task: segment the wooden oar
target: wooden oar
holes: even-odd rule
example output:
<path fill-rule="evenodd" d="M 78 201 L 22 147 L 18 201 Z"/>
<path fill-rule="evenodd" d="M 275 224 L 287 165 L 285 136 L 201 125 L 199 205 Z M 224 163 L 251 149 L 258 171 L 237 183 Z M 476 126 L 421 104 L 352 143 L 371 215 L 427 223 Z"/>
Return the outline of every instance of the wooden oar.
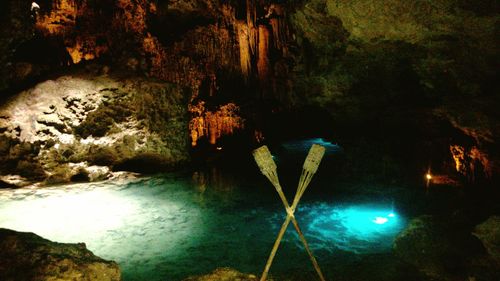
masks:
<path fill-rule="evenodd" d="M 310 258 L 313 265 L 321 280 L 326 281 L 317 262 L 295 218 L 294 213 L 301 198 L 306 189 L 317 170 L 325 151 L 325 148 L 319 145 L 314 144 L 311 148 L 303 166 L 303 169 L 293 204 L 291 208 L 282 190 L 277 174 L 277 167 L 267 146 L 264 146 L 254 151 L 253 154 L 258 166 L 261 171 L 271 182 L 277 191 L 287 212 L 287 217 L 281 228 L 265 267 L 264 271 L 260 280 L 265 281 L 267 277 L 269 270 L 278 248 L 281 241 L 291 220 Z"/>

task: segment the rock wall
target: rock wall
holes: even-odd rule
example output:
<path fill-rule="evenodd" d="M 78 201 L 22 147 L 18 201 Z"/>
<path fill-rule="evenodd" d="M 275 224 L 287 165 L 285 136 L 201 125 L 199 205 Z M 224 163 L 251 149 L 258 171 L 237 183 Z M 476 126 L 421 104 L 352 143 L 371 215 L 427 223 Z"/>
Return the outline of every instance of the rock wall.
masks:
<path fill-rule="evenodd" d="M 498 108 L 498 78 L 496 62 L 499 58 L 498 41 L 498 4 L 493 0 L 469 1 L 445 0 L 434 1 L 368 0 L 302 0 L 298 1 L 254 0 L 237 1 L 193 0 L 182 1 L 132 0 L 39 0 L 40 10 L 33 14 L 28 3 L 17 0 L 2 1 L 2 24 L 0 28 L 0 62 L 5 66 L 0 81 L 1 96 L 6 96 L 46 79 L 45 75 L 95 61 L 189 88 L 191 92 L 187 100 L 192 116 L 188 129 L 194 146 L 200 138 L 217 145 L 225 134 L 255 129 L 265 136 L 277 130 L 266 130 L 266 124 L 279 113 L 292 115 L 300 110 L 328 112 L 329 118 L 311 118 L 313 122 L 331 123 L 324 133 L 334 138 L 375 140 L 394 153 L 375 155 L 379 159 L 386 158 L 387 166 L 374 159 L 374 166 L 396 167 L 411 162 L 400 155 L 414 159 L 414 166 L 406 168 L 421 173 L 423 163 L 433 162 L 432 166 L 443 172 L 453 171 L 455 158 L 449 148 L 456 145 L 475 153 L 468 156 L 481 158 L 465 173 L 454 170 L 457 176 L 472 179 L 495 177 L 500 171 L 496 139 L 500 134 Z M 307 131 L 308 123 L 294 127 L 293 131 Z M 398 174 L 396 170 L 374 172 Z M 412 156 L 413 147 L 419 147 Z M 225 108 L 238 108 L 228 112 Z"/>
<path fill-rule="evenodd" d="M 85 70 L 44 82 L 19 94 L 0 107 L 1 147 L 1 174 L 18 174 L 32 180 L 45 180 L 50 183 L 65 182 L 71 180 L 102 180 L 109 176 L 109 169 L 131 170 L 141 172 L 150 172 L 174 167 L 189 160 L 189 147 L 187 101 L 188 92 L 175 85 L 151 79 L 142 78 L 135 76 L 98 74 Z"/>
<path fill-rule="evenodd" d="M 452 173 L 455 159 L 448 147 L 458 145 L 469 151 L 467 157 L 479 159 L 470 161 L 474 167 L 454 173 L 462 177 L 477 180 L 500 174 L 497 144 L 500 119 L 493 105 L 499 107 L 497 75 L 495 63 L 500 56 L 498 40 L 499 6 L 495 1 L 465 1 L 443 0 L 438 1 L 360 0 L 343 1 L 331 0 L 310 0 L 301 2 L 289 17 L 302 53 L 298 60 L 294 92 L 301 104 L 311 104 L 326 109 L 333 117 L 335 134 L 358 139 L 367 137 L 366 141 L 375 141 L 395 152 L 400 147 L 396 155 L 379 155 L 378 159 L 387 158 L 396 166 L 409 164 L 408 159 L 413 159 L 440 172 Z M 417 165 L 413 169 L 420 174 L 425 168 Z M 408 155 L 409 151 L 416 151 L 416 155 Z M 399 160 L 397 154 L 406 156 Z"/>
<path fill-rule="evenodd" d="M 30 3 L 23 1 L 2 1 L 0 5 L 0 63 L 2 67 L 0 70 L 0 92 L 10 88 L 17 83 L 14 82 L 25 79 L 28 73 L 33 71 L 31 65 L 22 64 L 16 65 L 14 61 L 14 55 L 20 45 L 24 42 L 32 38 L 33 31 L 32 22 L 29 11 L 30 9 Z"/>
<path fill-rule="evenodd" d="M 488 253 L 496 262 L 499 266 L 500 264 L 500 216 L 491 216 L 485 221 L 475 227 L 473 234 L 475 236 L 480 240 Z"/>
<path fill-rule="evenodd" d="M 114 1 L 72 0 L 38 0 L 40 9 L 31 13 L 29 5 L 22 5 L 15 0 L 11 0 L 5 5 L 14 7 L 5 14 L 13 22 L 0 29 L 10 40 L 0 40 L 0 48 L 13 55 L 2 55 L 2 60 L 11 65 L 11 70 L 17 74 L 6 79 L 1 91 L 14 84 L 19 85 L 48 73 L 77 64 L 99 59 L 108 63 L 142 72 L 150 76 L 191 88 L 194 106 L 199 103 L 198 98 L 215 108 L 233 103 L 239 104 L 244 99 L 259 97 L 286 100 L 290 91 L 291 81 L 288 76 L 292 63 L 288 49 L 292 40 L 286 21 L 286 8 L 280 1 L 258 1 L 254 0 L 236 1 L 192 0 L 187 1 L 125 0 Z M 23 28 L 15 33 L 11 32 L 18 24 Z M 13 13 L 24 15 L 19 17 Z M 213 85 L 207 88 L 205 84 Z"/>
<path fill-rule="evenodd" d="M 0 229 L 0 279 L 5 281 L 24 280 L 28 281 L 41 280 L 71 280 L 94 281 L 117 281 L 121 280 L 121 275 L 119 267 L 115 262 L 103 260 L 87 250 L 84 243 L 74 244 L 64 244 L 49 241 L 33 233 L 23 233 L 5 229 Z"/>
<path fill-rule="evenodd" d="M 464 227 L 465 221 L 461 218 L 449 216 L 419 216 L 411 220 L 406 228 L 394 240 L 394 253 L 404 261 L 412 265 L 433 280 L 497 280 L 499 275 L 494 258 L 496 253 L 491 253 L 491 258 L 476 238 L 471 235 L 469 227 Z M 488 223 L 477 226 L 475 236 L 480 237 L 488 250 L 496 248 L 489 243 L 495 240 L 491 234 L 485 235 L 484 230 L 491 227 L 492 218 Z"/>

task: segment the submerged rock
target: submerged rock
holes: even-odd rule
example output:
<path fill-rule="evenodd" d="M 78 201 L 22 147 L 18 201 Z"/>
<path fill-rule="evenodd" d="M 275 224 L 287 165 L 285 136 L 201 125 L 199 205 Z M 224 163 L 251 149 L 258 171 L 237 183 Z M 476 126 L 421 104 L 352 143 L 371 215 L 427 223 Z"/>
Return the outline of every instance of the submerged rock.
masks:
<path fill-rule="evenodd" d="M 473 235 L 477 237 L 482 243 L 491 257 L 496 260 L 496 261 L 500 266 L 500 216 L 492 216 L 484 222 L 478 225 L 474 230 Z"/>
<path fill-rule="evenodd" d="M 0 229 L 0 280 L 9 281 L 23 280 L 27 281 L 34 280 L 40 281 L 45 280 L 71 280 L 94 281 L 117 281 L 121 280 L 121 275 L 119 267 L 115 262 L 104 260 L 96 256 L 86 248 L 85 243 L 71 244 L 67 244 L 52 242 L 41 237 L 33 233 L 28 233 L 18 232 L 6 229 Z"/>
<path fill-rule="evenodd" d="M 485 254 L 478 240 L 471 235 L 467 227 L 450 217 L 421 216 L 414 219 L 409 223 L 408 227 L 397 236 L 394 243 L 394 250 L 396 255 L 404 261 L 414 266 L 420 271 L 433 280 L 495 280 L 499 277 L 497 268 Z"/>
<path fill-rule="evenodd" d="M 429 216 L 423 216 L 412 220 L 406 229 L 397 236 L 394 243 L 394 249 L 396 254 L 406 262 L 412 264 L 428 275 L 434 277 L 442 276 L 446 272 L 445 265 L 442 263 L 450 258 L 453 260 L 453 255 L 454 249 L 447 237 L 445 231 L 433 217 Z"/>
<path fill-rule="evenodd" d="M 183 281 L 255 281 L 259 279 L 255 275 L 242 273 L 230 268 L 218 268 L 209 274 L 200 276 L 190 277 Z M 270 280 L 272 279 L 267 279 Z"/>

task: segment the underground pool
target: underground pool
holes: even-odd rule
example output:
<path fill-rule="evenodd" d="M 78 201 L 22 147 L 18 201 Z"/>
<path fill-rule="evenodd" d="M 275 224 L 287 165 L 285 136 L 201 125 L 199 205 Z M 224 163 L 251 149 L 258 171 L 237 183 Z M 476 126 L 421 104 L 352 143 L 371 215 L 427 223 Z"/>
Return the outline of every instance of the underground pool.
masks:
<path fill-rule="evenodd" d="M 32 232 L 51 240 L 61 242 L 85 242 L 88 248 L 100 257 L 117 261 L 123 271 L 123 280 L 182 280 L 189 276 L 207 273 L 218 267 L 232 267 L 244 272 L 260 274 L 285 214 L 278 197 L 271 185 L 259 173 L 254 166 L 249 175 L 228 175 L 215 168 L 193 171 L 186 171 L 126 180 L 9 190 L 0 190 L 0 228 Z M 296 213 L 296 217 L 327 276 L 352 265 L 359 257 L 390 254 L 394 237 L 405 227 L 407 220 L 404 213 L 398 211 L 393 198 L 379 198 L 370 196 L 352 197 L 318 194 L 312 191 L 327 188 L 334 189 L 335 184 L 320 174 L 318 179 L 311 184 L 311 193 L 305 195 Z M 272 275 L 301 280 L 314 276 L 313 269 L 295 232 L 289 227 L 271 270 Z"/>

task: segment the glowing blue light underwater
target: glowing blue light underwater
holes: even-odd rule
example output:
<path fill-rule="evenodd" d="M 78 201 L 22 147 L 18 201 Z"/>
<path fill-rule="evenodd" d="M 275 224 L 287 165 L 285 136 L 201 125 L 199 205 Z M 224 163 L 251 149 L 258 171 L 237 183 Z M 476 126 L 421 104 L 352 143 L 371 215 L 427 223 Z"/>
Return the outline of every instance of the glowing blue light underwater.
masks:
<path fill-rule="evenodd" d="M 327 209 L 324 205 L 309 207 L 305 215 L 309 220 L 307 233 L 311 235 L 316 242 L 316 248 L 327 249 L 339 248 L 343 250 L 360 253 L 364 253 L 383 252 L 391 249 L 394 237 L 405 227 L 405 219 L 399 216 L 390 208 L 365 205 L 337 206 L 331 206 Z"/>
<path fill-rule="evenodd" d="M 308 139 L 292 141 L 287 142 L 283 144 L 283 146 L 286 150 L 295 151 L 308 151 L 313 144 L 317 144 L 321 145 L 325 147 L 327 152 L 333 152 L 337 151 L 341 149 L 338 145 L 328 141 L 326 141 L 322 138 L 311 138 L 313 139 Z"/>
<path fill-rule="evenodd" d="M 340 220 L 342 224 L 346 227 L 348 232 L 352 232 L 354 235 L 367 237 L 375 235 L 379 233 L 389 232 L 398 225 L 398 220 L 394 213 L 389 210 L 379 209 L 373 209 L 362 207 L 350 207 L 343 210 L 338 210 L 331 215 L 332 220 Z"/>
<path fill-rule="evenodd" d="M 388 220 L 387 218 L 383 217 L 377 217 L 373 220 L 372 220 L 374 223 L 379 224 L 383 224 L 387 222 Z"/>

